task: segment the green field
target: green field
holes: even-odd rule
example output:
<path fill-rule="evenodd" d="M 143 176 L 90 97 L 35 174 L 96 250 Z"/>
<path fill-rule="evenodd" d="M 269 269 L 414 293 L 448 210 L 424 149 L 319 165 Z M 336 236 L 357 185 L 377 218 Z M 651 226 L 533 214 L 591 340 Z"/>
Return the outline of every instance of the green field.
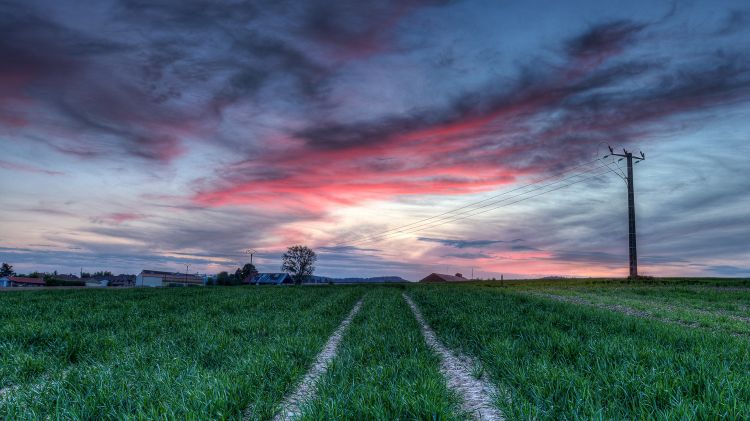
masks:
<path fill-rule="evenodd" d="M 50 416 L 68 419 L 114 419 L 135 418 L 206 419 L 239 418 L 248 406 L 261 419 L 271 418 L 283 395 L 306 370 L 325 341 L 362 293 L 361 288 L 184 288 L 186 289 L 4 292 L 0 296 L 0 384 L 6 391 L 0 401 L 0 416 L 10 419 L 38 419 Z"/>
<path fill-rule="evenodd" d="M 460 419 L 456 397 L 448 391 L 439 371 L 437 357 L 428 350 L 422 338 L 420 329 L 397 288 L 380 287 L 373 290 L 366 297 L 362 312 L 356 317 L 328 374 L 320 384 L 318 398 L 303 415 L 302 419 L 404 419 Z"/>
<path fill-rule="evenodd" d="M 667 283 L 641 284 L 636 286 L 625 284 L 562 285 L 541 287 L 529 286 L 523 288 L 530 293 L 545 296 L 563 297 L 602 308 L 645 315 L 660 320 L 714 331 L 718 330 L 737 335 L 750 335 L 750 284 L 743 281 L 727 283 L 728 282 L 707 281 L 707 282 L 671 284 Z"/>
<path fill-rule="evenodd" d="M 530 295 L 527 287 L 466 287 L 450 285 L 414 289 L 413 294 L 428 320 L 448 346 L 478 358 L 492 378 L 510 397 L 497 403 L 510 418 L 580 419 L 601 418 L 607 419 L 648 418 L 665 419 L 743 417 L 750 413 L 750 344 L 746 338 L 738 338 L 721 331 L 713 332 L 571 303 L 566 303 Z M 529 289 L 535 292 L 544 291 L 550 286 L 539 285 Z M 659 293 L 669 295 L 672 287 L 660 288 Z"/>
<path fill-rule="evenodd" d="M 493 402 L 510 419 L 688 419 L 745 418 L 750 412 L 750 280 L 666 280 L 631 283 L 598 280 L 483 282 L 454 285 L 324 286 L 298 287 L 235 287 L 156 289 L 14 291 L 0 294 L 0 419 L 272 419 L 284 399 L 302 379 L 326 341 L 360 298 L 364 301 L 360 312 L 353 318 L 326 373 L 317 381 L 315 397 L 304 406 L 300 419 L 466 419 L 459 396 L 447 386 L 437 355 L 428 347 L 402 293 L 410 294 L 441 341 L 450 349 L 474 359 L 473 374 L 487 377 L 502 393 Z"/>

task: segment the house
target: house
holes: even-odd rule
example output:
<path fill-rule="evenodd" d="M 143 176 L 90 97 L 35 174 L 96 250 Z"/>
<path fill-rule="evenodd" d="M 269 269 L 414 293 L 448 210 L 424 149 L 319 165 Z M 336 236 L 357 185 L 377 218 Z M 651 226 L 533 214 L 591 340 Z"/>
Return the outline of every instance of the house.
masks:
<path fill-rule="evenodd" d="M 121 274 L 119 275 L 95 275 L 85 279 L 87 286 L 109 286 L 126 287 L 135 285 L 136 276 L 132 275 Z M 94 285 L 94 283 L 98 283 L 98 285 Z M 181 275 L 184 277 L 184 274 Z"/>
<path fill-rule="evenodd" d="M 0 287 L 44 287 L 46 284 L 44 280 L 39 278 L 32 278 L 12 276 L 9 276 L 0 278 Z"/>
<path fill-rule="evenodd" d="M 418 282 L 423 283 L 446 282 L 465 282 L 470 280 L 465 278 L 459 272 L 455 275 L 440 274 L 436 273 L 432 273 Z"/>
<path fill-rule="evenodd" d="M 289 284 L 293 284 L 294 282 L 290 275 L 286 273 L 259 273 L 252 277 L 249 284 L 262 285 L 272 285 Z"/>
<path fill-rule="evenodd" d="M 136 275 L 120 274 L 113 277 L 108 277 L 107 279 L 109 282 L 109 286 L 113 286 L 126 287 L 134 286 L 135 284 Z"/>
<path fill-rule="evenodd" d="M 174 286 L 205 285 L 205 277 L 192 274 L 173 272 L 147 270 L 143 269 L 140 274 L 136 276 L 135 285 L 141 287 L 145 286 L 149 287 Z"/>

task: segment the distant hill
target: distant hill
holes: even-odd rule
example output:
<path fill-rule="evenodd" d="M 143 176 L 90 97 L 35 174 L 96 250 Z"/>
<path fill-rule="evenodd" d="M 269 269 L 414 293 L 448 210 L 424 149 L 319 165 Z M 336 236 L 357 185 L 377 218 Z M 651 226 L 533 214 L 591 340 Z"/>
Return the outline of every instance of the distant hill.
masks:
<path fill-rule="evenodd" d="M 401 277 L 395 276 L 385 276 L 365 278 L 334 278 L 318 276 L 313 276 L 309 283 L 327 283 L 331 282 L 337 284 L 366 283 L 394 283 L 409 282 Z"/>

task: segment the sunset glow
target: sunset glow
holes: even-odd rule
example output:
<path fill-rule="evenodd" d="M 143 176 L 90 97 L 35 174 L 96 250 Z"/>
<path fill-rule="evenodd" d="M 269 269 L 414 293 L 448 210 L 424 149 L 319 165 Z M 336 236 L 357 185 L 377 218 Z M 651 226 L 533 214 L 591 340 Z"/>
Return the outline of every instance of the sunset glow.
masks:
<path fill-rule="evenodd" d="M 317 274 L 334 277 L 395 275 L 414 280 L 432 272 L 474 274 L 481 277 L 620 276 L 628 274 L 627 205 L 624 182 L 611 172 L 555 191 L 455 221 L 373 239 L 377 235 L 573 169 L 591 170 L 601 163 L 586 164 L 608 153 L 606 145 L 647 153 L 635 172 L 641 273 L 651 275 L 750 276 L 750 178 L 747 174 L 750 140 L 750 9 L 745 1 L 681 2 L 560 2 L 427 1 L 337 2 L 248 2 L 107 0 L 94 2 L 35 0 L 3 2 L 0 12 L 0 260 L 12 263 L 18 272 L 97 270 L 136 274 L 142 269 L 229 271 L 248 260 L 244 250 L 253 247 L 259 270 L 278 271 L 282 251 L 291 244 L 305 244 L 319 252 Z"/>

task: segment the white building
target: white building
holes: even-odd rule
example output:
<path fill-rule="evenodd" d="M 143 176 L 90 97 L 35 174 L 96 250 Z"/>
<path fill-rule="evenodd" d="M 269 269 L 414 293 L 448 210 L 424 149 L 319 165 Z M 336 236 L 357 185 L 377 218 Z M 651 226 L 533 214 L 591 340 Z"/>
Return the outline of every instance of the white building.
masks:
<path fill-rule="evenodd" d="M 149 270 L 144 270 L 139 274 L 137 275 L 135 285 L 138 287 L 153 287 L 172 286 L 205 285 L 205 277 L 198 275 L 174 272 L 157 271 Z"/>

